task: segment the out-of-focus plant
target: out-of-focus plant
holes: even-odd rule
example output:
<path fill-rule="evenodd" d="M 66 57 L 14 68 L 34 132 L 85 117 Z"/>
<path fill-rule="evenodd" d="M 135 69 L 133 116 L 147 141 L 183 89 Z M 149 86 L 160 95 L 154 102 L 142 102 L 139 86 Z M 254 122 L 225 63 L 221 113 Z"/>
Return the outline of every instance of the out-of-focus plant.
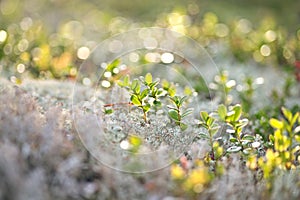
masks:
<path fill-rule="evenodd" d="M 280 119 L 271 118 L 269 121 L 270 125 L 275 129 L 275 133 L 270 135 L 270 141 L 274 148 L 269 148 L 266 152 L 265 156 L 260 158 L 252 157 L 248 162 L 248 166 L 254 169 L 258 167 L 262 169 L 264 176 L 268 183 L 268 188 L 272 190 L 272 185 L 274 178 L 276 175 L 275 170 L 292 170 L 299 167 L 300 155 L 300 115 L 299 111 L 294 114 L 289 110 L 283 107 L 282 106 L 282 111 L 284 118 Z"/>
<path fill-rule="evenodd" d="M 236 81 L 231 79 L 229 81 L 228 72 L 224 70 L 220 72 L 220 74 L 215 76 L 214 78 L 214 82 L 210 84 L 209 85 L 210 89 L 211 89 L 217 92 L 217 93 L 221 98 L 221 102 L 226 105 L 230 105 L 232 102 L 232 97 L 230 93 L 234 88 L 236 85 Z"/>
<path fill-rule="evenodd" d="M 188 195 L 191 197 L 195 197 L 199 194 L 210 184 L 214 177 L 214 175 L 205 164 L 204 162 L 200 160 L 196 160 L 193 165 L 195 167 L 191 169 L 186 168 L 186 167 L 181 165 L 175 164 L 172 165 L 170 171 L 172 180 L 174 181 L 177 187 L 176 188 L 176 193 L 179 195 L 184 195 L 182 194 Z"/>
<path fill-rule="evenodd" d="M 242 87 L 240 91 L 239 92 L 239 98 L 241 99 L 241 103 L 244 110 L 247 114 L 249 112 L 252 106 L 253 102 L 254 86 L 254 82 L 252 78 L 250 77 L 246 77 L 244 80 L 244 85 L 240 86 Z"/>
<path fill-rule="evenodd" d="M 124 73 L 124 71 L 126 68 L 124 69 L 121 67 L 126 65 L 122 64 L 121 59 L 116 59 L 111 62 L 112 63 L 107 64 L 107 65 L 101 77 L 101 85 L 104 89 L 111 88 Z"/>

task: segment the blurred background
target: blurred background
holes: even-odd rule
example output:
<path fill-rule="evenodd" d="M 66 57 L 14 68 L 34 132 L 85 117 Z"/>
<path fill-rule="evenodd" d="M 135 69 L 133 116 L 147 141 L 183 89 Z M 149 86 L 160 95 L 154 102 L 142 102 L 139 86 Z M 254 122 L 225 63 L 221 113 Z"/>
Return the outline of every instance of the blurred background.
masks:
<path fill-rule="evenodd" d="M 210 1 L 198 0 L 192 0 L 182 1 L 178 0 L 150 1 L 132 0 L 128 1 L 112 0 L 26 0 L 0 0 L 0 74 L 15 83 L 20 84 L 24 78 L 57 79 L 73 79 L 76 75 L 79 66 L 89 55 L 94 47 L 100 42 L 118 33 L 137 28 L 153 26 L 167 28 L 177 31 L 194 39 L 206 48 L 209 53 L 220 63 L 227 60 L 234 64 L 243 63 L 249 63 L 256 66 L 269 66 L 276 67 L 300 81 L 300 68 L 296 61 L 300 60 L 300 1 L 288 0 L 284 1 L 276 0 L 232 0 L 224 1 L 214 0 Z"/>

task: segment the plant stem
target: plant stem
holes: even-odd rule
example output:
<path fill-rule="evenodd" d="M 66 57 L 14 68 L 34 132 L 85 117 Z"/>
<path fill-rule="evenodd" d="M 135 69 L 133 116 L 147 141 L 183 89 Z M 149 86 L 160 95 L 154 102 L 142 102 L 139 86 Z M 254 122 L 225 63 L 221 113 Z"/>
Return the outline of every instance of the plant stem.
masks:
<path fill-rule="evenodd" d="M 130 102 L 122 102 L 118 103 L 112 103 L 103 105 L 103 107 L 111 107 L 121 105 L 134 105 Z"/>
<path fill-rule="evenodd" d="M 213 146 L 212 135 L 210 131 L 211 130 L 208 131 L 210 136 L 209 140 L 211 148 L 212 156 L 213 160 L 215 160 L 215 158 Z"/>
<path fill-rule="evenodd" d="M 182 124 L 181 123 L 181 120 L 180 109 L 178 105 L 177 107 L 177 111 L 178 121 L 178 125 Z"/>
<path fill-rule="evenodd" d="M 143 118 L 146 124 L 147 123 L 148 123 L 147 119 L 147 115 L 145 111 L 143 111 Z"/>

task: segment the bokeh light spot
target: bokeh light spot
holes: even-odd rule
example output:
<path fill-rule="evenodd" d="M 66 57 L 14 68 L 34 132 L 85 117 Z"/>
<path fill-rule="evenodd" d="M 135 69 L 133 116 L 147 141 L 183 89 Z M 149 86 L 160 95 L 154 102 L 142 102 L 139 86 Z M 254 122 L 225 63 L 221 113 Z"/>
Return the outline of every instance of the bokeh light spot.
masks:
<path fill-rule="evenodd" d="M 17 67 L 18 74 L 19 73 L 23 73 L 25 70 L 25 65 L 21 63 L 22 64 L 18 64 Z"/>
<path fill-rule="evenodd" d="M 178 13 L 174 13 L 176 12 L 169 14 L 168 17 L 168 21 L 170 25 L 177 25 L 182 23 L 183 22 L 183 18 L 182 15 L 181 15 Z"/>
<path fill-rule="evenodd" d="M 0 30 L 0 43 L 4 42 L 6 40 L 7 36 L 7 32 L 4 30 Z"/>
<path fill-rule="evenodd" d="M 164 63 L 168 64 L 173 62 L 174 60 L 174 55 L 170 53 L 166 52 L 167 53 L 163 53 L 161 56 L 161 61 Z"/>
<path fill-rule="evenodd" d="M 21 53 L 22 52 L 26 51 L 29 45 L 29 42 L 25 39 L 23 39 L 19 41 L 18 45 L 18 49 Z"/>
<path fill-rule="evenodd" d="M 145 59 L 146 61 L 156 63 L 160 61 L 160 54 L 156 53 L 152 53 L 150 52 L 145 55 Z"/>
<path fill-rule="evenodd" d="M 263 77 L 259 77 L 255 79 L 255 83 L 258 85 L 264 84 L 264 78 Z"/>
<path fill-rule="evenodd" d="M 77 57 L 80 59 L 84 60 L 88 58 L 90 54 L 90 51 L 88 47 L 80 47 L 77 52 Z"/>
<path fill-rule="evenodd" d="M 91 81 L 89 78 L 85 77 L 85 79 L 84 77 L 82 81 L 83 85 L 90 86 L 92 82 Z"/>
<path fill-rule="evenodd" d="M 127 140 L 123 140 L 120 144 L 120 147 L 125 150 L 129 149 L 130 145 L 130 144 Z"/>
<path fill-rule="evenodd" d="M 20 26 L 22 30 L 26 31 L 32 26 L 33 22 L 31 18 L 30 17 L 27 17 L 23 18 L 24 19 L 20 22 Z"/>
<path fill-rule="evenodd" d="M 216 24 L 215 28 L 215 32 L 218 37 L 226 37 L 229 33 L 229 27 L 228 29 L 227 25 L 223 24 L 219 23 L 221 24 Z"/>
<path fill-rule="evenodd" d="M 260 51 L 261 55 L 262 55 L 266 57 L 270 55 L 271 54 L 271 50 L 269 46 L 265 44 L 261 46 Z"/>
<path fill-rule="evenodd" d="M 118 74 L 120 70 L 118 69 L 120 68 L 114 68 L 113 71 L 114 74 Z"/>
<path fill-rule="evenodd" d="M 240 32 L 241 32 L 245 34 L 249 33 L 252 29 L 252 25 L 250 21 L 246 19 L 241 19 L 238 21 L 237 28 Z"/>
<path fill-rule="evenodd" d="M 277 36 L 275 32 L 276 31 L 270 30 L 269 30 L 265 33 L 264 37 L 265 35 L 265 39 L 269 42 L 272 42 L 276 40 Z"/>
<path fill-rule="evenodd" d="M 107 78 L 111 77 L 112 73 L 109 71 L 105 71 L 107 72 L 104 72 L 103 76 Z"/>
<path fill-rule="evenodd" d="M 109 81 L 105 80 L 104 79 L 101 83 L 102 87 L 107 88 L 108 88 L 112 85 L 111 84 Z"/>

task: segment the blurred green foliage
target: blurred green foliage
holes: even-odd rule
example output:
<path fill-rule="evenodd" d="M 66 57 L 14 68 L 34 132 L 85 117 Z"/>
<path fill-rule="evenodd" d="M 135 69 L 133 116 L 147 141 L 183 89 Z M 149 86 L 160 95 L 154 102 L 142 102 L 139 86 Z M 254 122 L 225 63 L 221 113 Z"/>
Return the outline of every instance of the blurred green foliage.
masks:
<path fill-rule="evenodd" d="M 214 45 L 219 44 L 226 47 L 226 55 L 229 59 L 233 55 L 237 61 L 245 62 L 252 61 L 266 65 L 277 65 L 294 72 L 294 62 L 300 59 L 300 37 L 299 2 L 289 0 L 284 2 L 277 0 L 257 1 L 242 1 L 232 0 L 224 2 L 216 1 L 195 1 L 191 0 L 187 2 L 178 0 L 154 1 L 141 1 L 137 0 L 129 1 L 106 0 L 100 1 L 93 0 L 89 1 L 76 0 L 72 1 L 44 0 L 39 1 L 35 0 L 1 0 L 0 5 L 0 70 L 13 81 L 18 82 L 25 76 L 30 76 L 42 78 L 72 78 L 76 76 L 77 66 L 89 56 L 91 50 L 102 40 L 112 35 L 134 28 L 154 26 L 168 28 L 190 36 L 210 51 L 214 51 Z"/>

